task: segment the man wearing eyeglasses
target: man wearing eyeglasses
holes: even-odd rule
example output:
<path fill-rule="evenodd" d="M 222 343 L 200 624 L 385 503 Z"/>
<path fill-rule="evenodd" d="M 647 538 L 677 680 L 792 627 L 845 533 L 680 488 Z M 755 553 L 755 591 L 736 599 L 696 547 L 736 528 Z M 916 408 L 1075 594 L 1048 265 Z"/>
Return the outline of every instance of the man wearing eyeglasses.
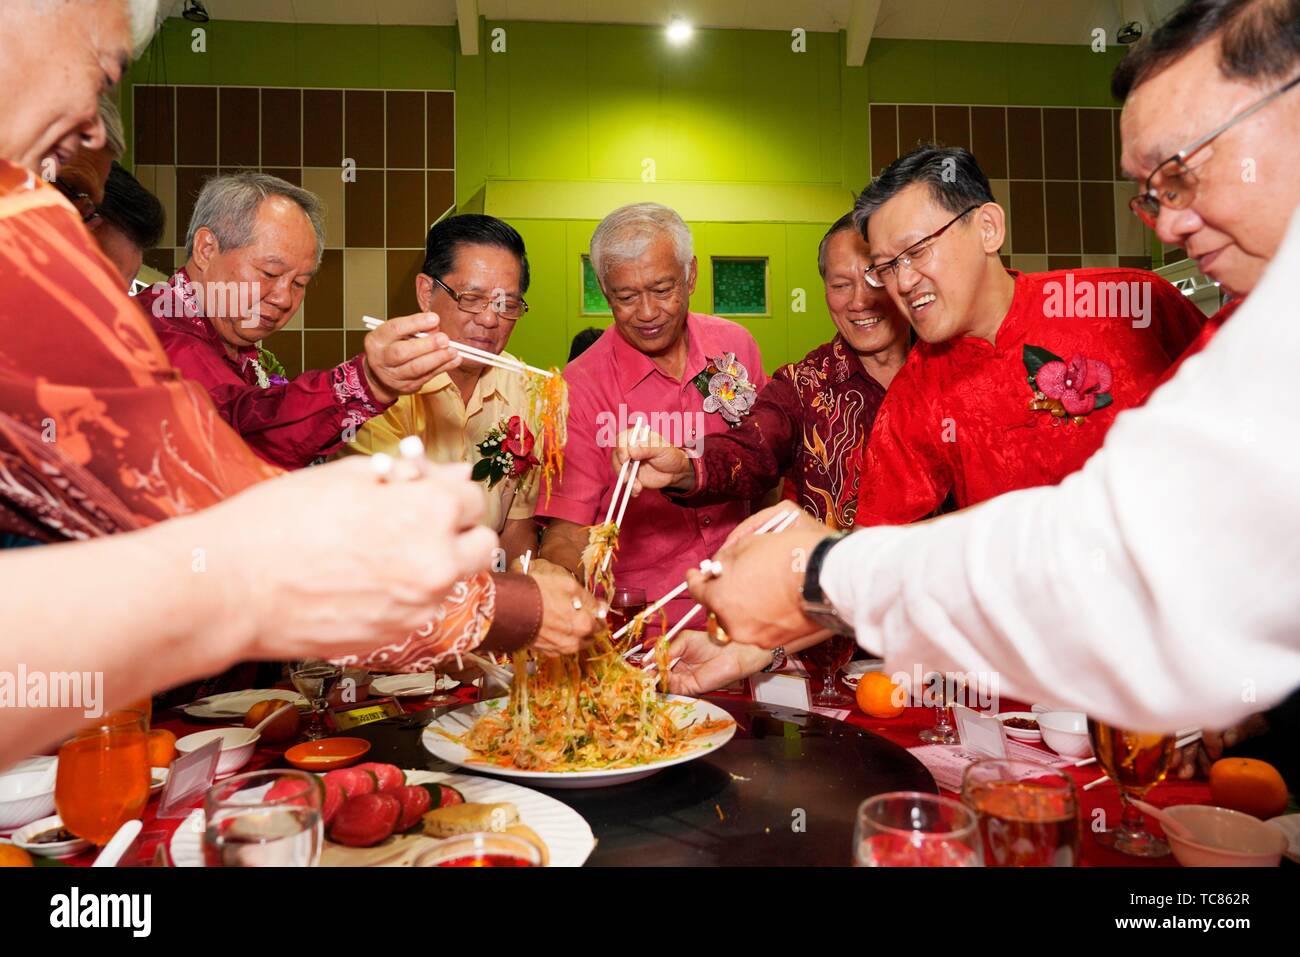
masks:
<path fill-rule="evenodd" d="M 950 494 L 960 509 L 1014 489 L 1053 484 L 1078 469 L 1097 449 L 1118 412 L 1141 402 L 1199 331 L 1205 317 L 1169 283 L 1150 272 L 1120 268 L 1077 269 L 1031 274 L 1006 270 L 998 254 L 1005 238 L 1005 217 L 973 155 L 961 148 L 921 147 L 891 163 L 860 197 L 854 212 L 873 253 L 866 281 L 886 290 L 914 328 L 919 340 L 880 407 L 865 453 L 856 521 L 859 525 L 902 525 L 933 514 Z"/>
<path fill-rule="evenodd" d="M 169 360 L 187 377 L 205 386 L 221 415 L 262 459 L 286 469 L 301 468 L 339 449 L 361 424 L 386 410 L 399 396 L 414 393 L 439 372 L 459 364 L 436 315 L 424 313 L 391 320 L 366 335 L 364 352 L 331 369 L 306 371 L 290 380 L 280 364 L 262 342 L 286 326 L 298 311 L 324 252 L 324 213 L 317 196 L 275 176 L 257 172 L 242 172 L 209 178 L 198 196 L 186 235 L 187 261 L 167 282 L 154 285 L 135 298 L 148 313 Z"/>
<path fill-rule="evenodd" d="M 514 228 L 498 218 L 477 214 L 466 214 L 443 219 L 427 232 L 425 263 L 414 284 L 419 310 L 438 314 L 442 329 L 451 339 L 493 354 L 513 358 L 505 351 L 514 327 L 529 309 L 524 297 L 531 279 L 524 241 Z M 350 447 L 354 452 L 396 454 L 398 443 L 407 435 L 421 436 L 427 454 L 433 461 L 477 464 L 482 457 L 478 449 L 492 431 L 527 413 L 526 379 L 517 374 L 463 357 L 460 364 L 435 376 L 416 394 L 403 396 L 382 415 L 370 420 L 359 430 Z M 522 489 L 514 478 L 504 477 L 487 487 L 487 509 L 482 522 L 497 531 L 510 561 L 536 545 L 535 513 L 539 483 L 534 481 Z M 518 450 L 532 444 L 527 434 Z"/>

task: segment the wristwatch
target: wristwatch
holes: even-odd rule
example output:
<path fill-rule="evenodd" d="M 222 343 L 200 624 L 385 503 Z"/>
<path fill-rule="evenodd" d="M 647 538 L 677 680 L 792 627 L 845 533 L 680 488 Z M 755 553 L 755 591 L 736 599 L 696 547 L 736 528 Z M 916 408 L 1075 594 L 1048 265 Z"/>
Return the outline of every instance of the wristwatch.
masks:
<path fill-rule="evenodd" d="M 771 673 L 781 670 L 784 666 L 787 660 L 787 655 L 784 646 L 779 646 L 772 650 L 772 659 L 767 666 L 762 669 L 762 673 Z"/>
<path fill-rule="evenodd" d="M 854 635 L 854 628 L 842 619 L 833 606 L 826 598 L 820 583 L 820 572 L 826 556 L 831 548 L 845 537 L 849 533 L 839 532 L 823 538 L 814 548 L 807 562 L 802 590 L 802 609 L 806 617 L 812 622 L 837 634 L 846 635 Z"/>

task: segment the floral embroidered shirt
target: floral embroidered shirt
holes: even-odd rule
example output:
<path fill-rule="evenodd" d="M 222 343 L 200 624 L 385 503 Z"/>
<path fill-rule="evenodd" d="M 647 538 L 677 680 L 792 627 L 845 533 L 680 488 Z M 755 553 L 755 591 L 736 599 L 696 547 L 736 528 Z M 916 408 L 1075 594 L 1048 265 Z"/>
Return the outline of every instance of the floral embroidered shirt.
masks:
<path fill-rule="evenodd" d="M 286 469 L 301 468 L 341 447 L 346 429 L 356 428 L 388 408 L 369 391 L 360 354 L 329 370 L 309 370 L 290 381 L 272 381 L 262 368 L 257 348 L 241 348 L 232 359 L 216 331 L 202 312 L 194 286 L 183 267 L 165 284 L 157 284 L 136 297 L 149 316 L 160 341 L 173 365 L 186 377 L 204 385 L 221 415 L 262 459 Z"/>
<path fill-rule="evenodd" d="M 1200 331 L 1205 319 L 1195 305 L 1164 279 L 1146 271 L 1127 269 L 1080 269 L 1028 274 L 1010 272 L 1015 280 L 1014 298 L 993 342 L 969 336 L 935 344 L 918 341 L 881 404 L 865 451 L 856 521 L 858 525 L 902 525 L 931 515 L 951 492 L 959 509 L 1013 490 L 1057 483 L 1081 467 L 1100 446 L 1117 413 L 1141 403 Z M 1109 374 L 1111 403 L 1094 408 L 1077 422 L 1029 406 L 1036 400 L 1023 357 L 1026 345 L 1052 353 L 1067 363 L 1093 370 L 1102 362 Z M 1120 288 L 1131 298 L 1127 309 L 1110 292 Z"/>
<path fill-rule="evenodd" d="M 709 435 L 702 455 L 692 459 L 697 483 L 693 492 L 677 499 L 689 504 L 704 504 L 731 499 L 757 499 L 784 477 L 784 496 L 833 528 L 851 529 L 858 504 L 860 466 L 863 448 L 878 409 L 885 396 L 885 388 L 868 375 L 856 355 L 839 335 L 797 361 L 779 368 L 759 395 L 751 413 L 739 426 L 727 432 Z"/>

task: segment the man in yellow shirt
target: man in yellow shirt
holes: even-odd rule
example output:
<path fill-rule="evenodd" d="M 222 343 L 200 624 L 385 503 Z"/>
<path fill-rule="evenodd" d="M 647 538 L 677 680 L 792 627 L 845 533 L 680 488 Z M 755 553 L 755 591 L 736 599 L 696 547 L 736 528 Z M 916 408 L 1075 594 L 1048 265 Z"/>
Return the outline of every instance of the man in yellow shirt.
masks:
<path fill-rule="evenodd" d="M 442 328 L 451 339 L 502 356 L 516 322 L 529 308 L 523 298 L 530 282 L 524 241 L 515 229 L 496 217 L 476 214 L 455 215 L 432 226 L 427 236 L 425 265 L 416 279 L 416 295 L 421 311 L 438 313 Z M 478 447 L 494 432 L 526 412 L 525 378 L 517 374 L 462 358 L 459 364 L 433 378 L 416 394 L 402 396 L 383 414 L 367 421 L 358 431 L 349 449 L 366 454 L 394 453 L 402 437 L 419 435 L 430 459 L 439 462 L 464 462 L 475 466 L 483 456 Z M 487 505 L 483 522 L 497 532 L 509 563 L 528 549 L 536 550 L 537 532 L 534 518 L 539 482 L 534 480 L 523 490 L 513 477 L 482 481 Z M 517 421 L 509 431 L 517 439 Z"/>

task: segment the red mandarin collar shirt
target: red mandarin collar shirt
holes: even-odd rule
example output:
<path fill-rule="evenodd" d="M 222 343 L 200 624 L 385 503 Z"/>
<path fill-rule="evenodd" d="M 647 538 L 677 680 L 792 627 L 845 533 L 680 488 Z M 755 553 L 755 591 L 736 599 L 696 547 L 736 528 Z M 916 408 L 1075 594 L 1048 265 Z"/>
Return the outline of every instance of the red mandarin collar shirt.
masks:
<path fill-rule="evenodd" d="M 389 407 L 375 398 L 368 385 L 360 354 L 329 370 L 309 370 L 290 381 L 268 381 L 262 375 L 257 348 L 241 348 L 232 359 L 211 323 L 202 314 L 195 287 L 183 268 L 166 283 L 152 286 L 137 297 L 173 365 L 186 377 L 205 387 L 221 415 L 262 459 L 286 469 L 298 469 L 342 447 L 345 432 L 354 430 Z"/>
<path fill-rule="evenodd" d="M 730 427 L 719 412 L 704 412 L 704 396 L 692 380 L 714 358 L 730 352 L 746 368 L 750 382 L 760 391 L 766 381 L 757 344 L 749 332 L 733 321 L 691 312 L 686 321 L 688 356 L 682 380 L 672 379 L 624 339 L 613 325 L 563 372 L 569 387 L 568 439 L 564 471 L 548 502 L 543 492 L 536 515 L 591 526 L 604 521 L 617 477 L 610 464 L 617 436 L 644 416 L 653 430 L 679 446 L 691 448 L 701 436 L 726 432 Z M 750 513 L 748 501 L 732 501 L 696 508 L 675 503 L 658 491 L 646 491 L 630 500 L 620 531 L 618 550 L 611 569 L 618 585 L 643 588 L 650 603 L 683 581 L 685 571 L 715 553 L 730 531 Z M 687 595 L 666 605 L 669 623 L 674 623 L 694 603 Z"/>
<path fill-rule="evenodd" d="M 941 343 L 917 342 L 881 405 L 866 448 L 856 522 L 860 525 L 898 525 L 918 520 L 933 513 L 951 492 L 959 509 L 1016 489 L 1055 484 L 1081 467 L 1099 447 L 1119 411 L 1139 405 L 1198 334 L 1206 319 L 1174 286 L 1150 272 L 1124 269 L 1080 269 L 1030 274 L 1010 273 L 1016 281 L 1013 300 L 993 342 L 969 336 Z M 1026 345 L 1046 350 L 1068 363 L 1076 357 L 1106 364 L 1112 402 L 1074 421 L 1029 408 L 1035 397 L 1023 357 Z M 1109 314 L 1110 302 L 1105 284 L 1124 284 L 1132 297 L 1124 318 Z M 1145 315 L 1137 317 L 1133 305 L 1149 295 Z"/>

